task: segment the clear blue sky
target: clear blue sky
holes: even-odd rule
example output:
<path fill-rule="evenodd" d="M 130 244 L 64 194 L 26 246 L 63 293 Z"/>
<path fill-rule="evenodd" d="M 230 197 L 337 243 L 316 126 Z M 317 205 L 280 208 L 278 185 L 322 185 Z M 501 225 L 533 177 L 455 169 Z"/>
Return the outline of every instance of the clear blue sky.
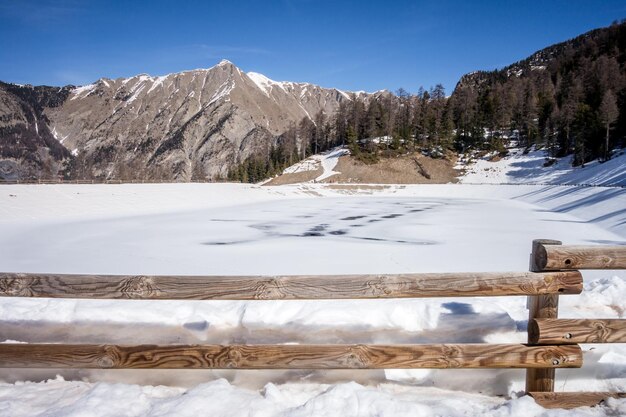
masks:
<path fill-rule="evenodd" d="M 501 67 L 523 58 L 541 48 L 626 17 L 626 2 L 609 0 L 595 1 L 562 0 L 556 1 L 365 1 L 284 0 L 280 1 L 213 1 L 19 0 L 0 0 L 0 80 L 17 83 L 57 85 L 90 83 L 101 77 L 126 77 L 142 73 L 158 75 L 190 69 L 211 67 L 225 57 L 243 70 L 259 72 L 275 80 L 303 81 L 349 90 L 405 89 L 413 93 L 422 85 L 427 88 L 441 82 L 450 93 L 461 75 L 479 69 L 487 70 Z"/>

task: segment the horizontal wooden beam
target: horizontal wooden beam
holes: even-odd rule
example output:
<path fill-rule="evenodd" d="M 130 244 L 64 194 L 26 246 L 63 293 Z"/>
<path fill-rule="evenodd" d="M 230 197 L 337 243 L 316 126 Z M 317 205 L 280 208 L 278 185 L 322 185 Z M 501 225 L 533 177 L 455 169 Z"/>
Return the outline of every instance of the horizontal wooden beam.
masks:
<path fill-rule="evenodd" d="M 553 245 L 541 245 L 535 255 L 535 262 L 539 270 L 544 271 L 590 269 L 626 269 L 626 246 L 575 246 Z"/>
<path fill-rule="evenodd" d="M 540 318 L 532 320 L 529 324 L 529 343 L 536 344 L 565 344 L 588 343 L 626 343 L 626 319 L 562 319 Z"/>
<path fill-rule="evenodd" d="M 236 300 L 303 299 L 397 298 L 428 297 L 499 296 L 557 294 L 579 294 L 582 290 L 582 275 L 576 271 L 542 273 L 523 272 L 517 273 L 449 273 L 427 274 L 295 276 L 133 276 L 0 273 L 0 296 L 105 299 L 159 299 Z"/>
<path fill-rule="evenodd" d="M 529 395 L 542 407 L 551 409 L 555 408 L 570 409 L 578 407 L 590 407 L 598 405 L 602 402 L 609 398 L 626 398 L 626 393 L 596 392 L 530 392 Z"/>
<path fill-rule="evenodd" d="M 582 366 L 582 351 L 578 345 L 554 346 L 531 346 L 520 344 L 448 344 L 426 345 L 208 345 L 182 345 L 174 346 L 140 345 L 136 346 L 106 345 L 24 344 L 0 344 L 0 368 L 138 368 L 159 368 L 163 369 L 182 368 L 247 369 L 359 369 L 404 368 L 516 368 L 543 367 L 558 368 L 577 367 Z"/>

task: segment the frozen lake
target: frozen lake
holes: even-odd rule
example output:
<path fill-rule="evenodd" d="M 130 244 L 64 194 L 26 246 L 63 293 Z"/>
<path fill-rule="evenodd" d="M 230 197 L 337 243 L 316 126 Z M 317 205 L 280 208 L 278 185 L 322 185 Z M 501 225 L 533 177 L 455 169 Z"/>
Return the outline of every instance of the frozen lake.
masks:
<path fill-rule="evenodd" d="M 107 213 L 91 219 L 51 219 L 4 225 L 0 243 L 3 271 L 120 274 L 176 274 L 227 275 L 381 273 L 526 270 L 531 240 L 542 237 L 556 238 L 571 243 L 592 243 L 617 241 L 615 234 L 563 213 L 549 211 L 518 200 L 482 196 L 476 197 L 404 197 L 375 195 L 280 199 L 254 203 L 192 210 L 180 209 L 158 214 L 130 215 Z"/>

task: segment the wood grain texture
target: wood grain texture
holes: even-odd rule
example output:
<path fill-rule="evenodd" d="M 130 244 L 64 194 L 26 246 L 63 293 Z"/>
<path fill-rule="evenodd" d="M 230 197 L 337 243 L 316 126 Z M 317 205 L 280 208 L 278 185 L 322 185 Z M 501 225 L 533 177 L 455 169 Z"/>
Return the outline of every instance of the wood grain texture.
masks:
<path fill-rule="evenodd" d="M 508 368 L 545 367 L 580 367 L 582 363 L 582 351 L 577 345 L 555 346 L 530 346 L 522 344 L 449 344 L 427 345 L 206 345 L 182 345 L 174 346 L 140 345 L 136 346 L 106 345 L 22 344 L 0 344 L 0 368 L 103 368 L 112 369 L 131 368 L 135 369 L 152 368 L 168 369 L 193 368 L 236 369 L 370 369 L 393 368 Z"/>
<path fill-rule="evenodd" d="M 529 272 L 511 273 L 458 273 L 379 275 L 280 276 L 267 277 L 257 276 L 141 276 L 83 275 L 0 273 L 0 296 L 107 299 L 159 299 L 226 300 L 389 298 L 490 296 L 552 294 L 579 294 L 582 290 L 582 275 L 577 271 L 538 273 Z"/>
<path fill-rule="evenodd" d="M 529 323 L 536 318 L 558 318 L 558 295 L 543 295 L 537 296 L 529 297 Z M 526 392 L 549 392 L 554 391 L 555 369 L 528 369 L 526 377 Z M 529 344 L 532 337 L 529 324 L 528 336 Z"/>
<path fill-rule="evenodd" d="M 537 263 L 540 271 L 559 270 L 592 269 L 626 269 L 626 246 L 573 246 L 543 245 L 537 256 Z"/>
<path fill-rule="evenodd" d="M 596 392 L 561 392 L 557 393 L 553 392 L 530 392 L 529 394 L 536 402 L 538 404 L 545 408 L 552 409 L 556 408 L 569 409 L 580 407 L 590 407 L 598 405 L 602 402 L 609 398 L 626 398 L 626 393 Z"/>
<path fill-rule="evenodd" d="M 561 319 L 540 318 L 529 321 L 529 343 L 534 344 L 565 344 L 588 343 L 626 343 L 626 319 Z"/>
<path fill-rule="evenodd" d="M 536 318 L 558 318 L 558 307 L 559 295 L 541 295 L 528 297 L 529 323 Z M 526 392 L 550 392 L 554 391 L 555 373 L 555 369 L 547 368 L 543 369 L 528 369 L 526 372 Z M 541 239 L 533 241 L 529 267 L 531 271 L 538 271 L 542 269 L 541 263 L 541 254 L 545 247 L 562 245 L 560 241 Z M 528 335 L 528 340 L 531 341 L 530 326 L 529 324 Z"/>

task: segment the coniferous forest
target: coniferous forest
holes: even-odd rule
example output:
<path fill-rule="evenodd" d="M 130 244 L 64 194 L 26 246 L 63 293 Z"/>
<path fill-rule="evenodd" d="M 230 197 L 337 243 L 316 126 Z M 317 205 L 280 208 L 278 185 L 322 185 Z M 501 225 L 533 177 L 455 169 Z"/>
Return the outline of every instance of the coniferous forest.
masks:
<path fill-rule="evenodd" d="M 465 152 L 469 150 L 505 151 L 505 143 L 515 139 L 521 147 L 541 146 L 553 157 L 572 155 L 575 166 L 597 158 L 609 160 L 611 148 L 623 146 L 626 133 L 626 21 L 620 21 L 608 27 L 591 31 L 576 38 L 544 49 L 521 61 L 499 70 L 474 72 L 463 76 L 449 97 L 441 84 L 412 94 L 401 88 L 394 93 L 384 91 L 369 95 L 353 95 L 351 100 L 342 102 L 335 114 L 318 113 L 313 119 L 305 118 L 278 138 L 265 155 L 257 155 L 242 162 L 230 171 L 229 179 L 254 182 L 278 173 L 286 167 L 310 155 L 341 145 L 347 145 L 355 158 L 365 163 L 377 162 L 378 158 L 419 150 L 433 157 L 442 157 L 448 151 Z"/>

